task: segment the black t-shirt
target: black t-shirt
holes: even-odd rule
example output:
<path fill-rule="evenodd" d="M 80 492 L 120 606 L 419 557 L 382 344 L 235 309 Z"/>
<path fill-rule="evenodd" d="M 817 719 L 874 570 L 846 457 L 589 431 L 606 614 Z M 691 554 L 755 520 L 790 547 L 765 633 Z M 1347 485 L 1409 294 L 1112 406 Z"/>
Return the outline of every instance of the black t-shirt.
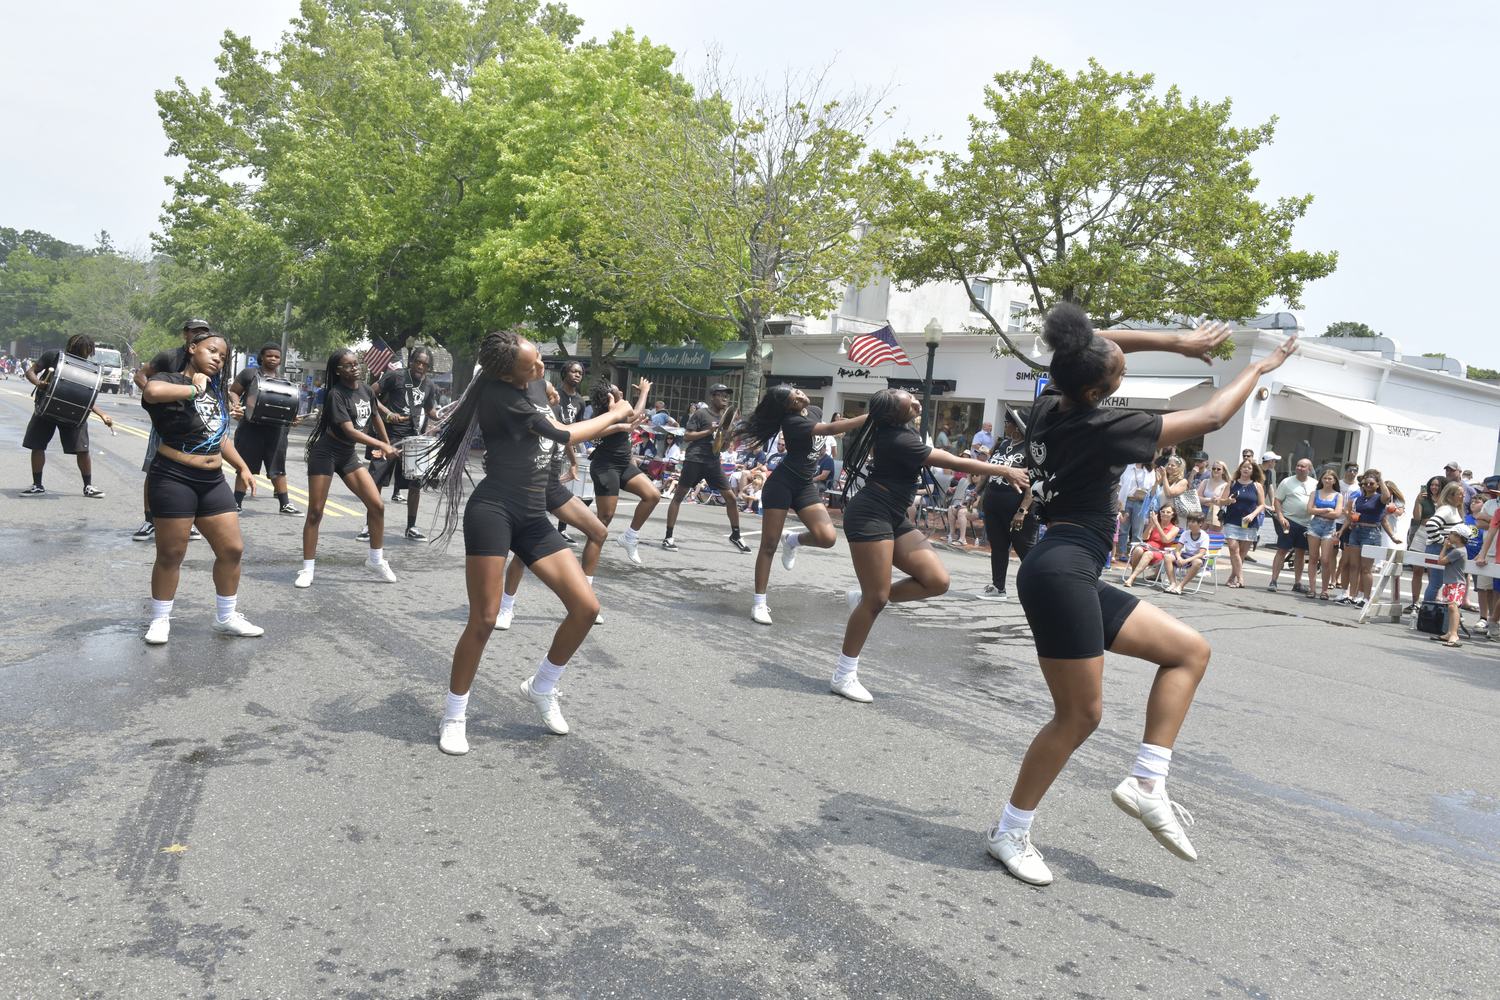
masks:
<path fill-rule="evenodd" d="M 337 443 L 353 447 L 355 441 L 345 436 L 340 425 L 344 422 L 351 422 L 356 431 L 367 433 L 375 407 L 374 393 L 369 386 L 361 383 L 350 389 L 340 381 L 329 387 L 326 397 L 328 424 L 327 434 Z"/>
<path fill-rule="evenodd" d="M 718 463 L 718 454 L 714 448 L 714 433 L 687 443 L 684 453 L 684 460 L 699 463 Z M 708 430 L 721 420 L 723 414 L 715 415 L 710 407 L 699 407 L 692 412 L 687 419 L 685 430 L 689 433 L 693 433 Z"/>
<path fill-rule="evenodd" d="M 800 413 L 787 413 L 781 423 L 781 432 L 785 449 L 785 457 L 777 464 L 776 469 L 783 469 L 803 480 L 811 480 L 816 472 L 819 455 L 813 432 L 815 427 L 821 420 L 821 411 L 816 407 L 810 406 Z"/>
<path fill-rule="evenodd" d="M 1060 391 L 1049 383 L 1032 407 L 1027 444 L 1027 459 L 1034 504 L 1040 505 L 1038 517 L 1045 522 L 1070 522 L 1094 531 L 1109 540 L 1114 534 L 1120 477 L 1127 465 L 1150 462 L 1161 434 L 1162 416 L 1121 408 L 1075 406 L 1066 410 L 1058 408 L 1063 398 Z"/>
<path fill-rule="evenodd" d="M 915 430 L 905 426 L 883 426 L 876 431 L 871 453 L 873 467 L 868 480 L 884 487 L 892 494 L 904 501 L 903 506 L 909 506 L 913 500 L 924 464 L 933 449 L 924 442 Z"/>
<path fill-rule="evenodd" d="M 207 390 L 193 401 L 181 400 L 142 404 L 152 420 L 153 428 L 163 444 L 186 453 L 210 455 L 218 454 L 225 429 L 226 415 L 217 390 L 211 383 Z M 148 382 L 163 382 L 175 385 L 191 385 L 191 378 L 184 373 L 161 372 L 152 376 Z"/>
<path fill-rule="evenodd" d="M 631 436 L 629 431 L 623 430 L 601 438 L 591 455 L 591 465 L 596 465 L 602 468 L 610 468 L 623 469 L 630 462 L 631 448 Z"/>
<path fill-rule="evenodd" d="M 52 375 L 47 374 L 49 369 L 56 368 L 61 353 L 56 348 L 45 352 L 36 359 L 33 366 L 37 377 L 50 383 Z M 35 406 L 40 408 L 47 392 L 44 387 L 39 386 L 34 389 Z"/>
<path fill-rule="evenodd" d="M 424 376 L 420 381 L 411 381 L 410 371 L 397 369 L 384 375 L 377 383 L 380 402 L 390 411 L 410 419 L 397 422 L 386 422 L 387 432 L 391 440 L 422 434 L 425 430 L 428 411 L 435 405 L 436 389 L 431 379 Z"/>
<path fill-rule="evenodd" d="M 179 373 L 185 370 L 187 359 L 187 346 L 182 346 L 175 348 L 161 351 L 151 359 L 150 365 L 155 373 Z"/>
<path fill-rule="evenodd" d="M 558 388 L 559 400 L 551 409 L 556 420 L 565 425 L 570 425 L 581 419 L 585 404 L 583 397 L 576 393 L 570 393 L 563 389 Z M 554 477 L 559 475 L 567 461 L 568 444 L 564 444 L 555 451 L 551 466 Z"/>
<path fill-rule="evenodd" d="M 494 380 L 484 382 L 479 407 L 479 424 L 486 447 L 485 460 L 486 479 L 482 485 L 487 496 L 495 497 L 512 513 L 520 517 L 545 516 L 545 492 L 554 451 L 569 440 L 569 431 L 552 423 L 552 409 L 547 402 L 543 382 L 532 380 L 524 393 L 509 382 Z"/>

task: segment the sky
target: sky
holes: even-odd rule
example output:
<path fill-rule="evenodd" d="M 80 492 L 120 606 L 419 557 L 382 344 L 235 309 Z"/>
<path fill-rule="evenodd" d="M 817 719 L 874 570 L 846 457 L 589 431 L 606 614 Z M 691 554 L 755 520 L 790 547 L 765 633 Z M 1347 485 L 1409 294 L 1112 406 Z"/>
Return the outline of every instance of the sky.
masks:
<path fill-rule="evenodd" d="M 887 135 L 935 136 L 940 147 L 960 150 L 995 72 L 1025 68 L 1035 56 L 1073 72 L 1095 57 L 1109 70 L 1155 73 L 1158 83 L 1207 100 L 1233 99 L 1237 126 L 1278 118 L 1275 142 L 1252 158 L 1262 199 L 1313 193 L 1315 201 L 1293 237 L 1297 249 L 1339 251 L 1338 271 L 1308 287 L 1300 314 L 1312 336 L 1339 320 L 1358 320 L 1399 341 L 1406 353 L 1443 352 L 1475 365 L 1500 369 L 1500 342 L 1481 315 L 1499 255 L 1493 245 L 1500 209 L 1490 195 L 1500 139 L 1500 86 L 1490 50 L 1500 33 L 1500 4 L 1279 3 L 1225 5 L 1170 3 L 860 2 L 761 0 L 748 6 L 667 0 L 571 0 L 569 8 L 584 18 L 584 38 L 628 27 L 676 51 L 690 73 L 715 46 L 739 74 L 772 77 L 832 62 L 831 79 L 845 87 L 887 89 L 896 113 Z M 147 246 L 168 192 L 164 177 L 180 169 L 167 153 L 153 95 L 180 76 L 194 89 L 212 84 L 218 39 L 227 28 L 272 48 L 298 7 L 296 0 L 145 0 L 130 5 L 96 0 L 0 1 L 0 64 L 8 91 L 0 115 L 0 226 L 36 229 L 87 246 L 102 228 L 120 245 Z"/>

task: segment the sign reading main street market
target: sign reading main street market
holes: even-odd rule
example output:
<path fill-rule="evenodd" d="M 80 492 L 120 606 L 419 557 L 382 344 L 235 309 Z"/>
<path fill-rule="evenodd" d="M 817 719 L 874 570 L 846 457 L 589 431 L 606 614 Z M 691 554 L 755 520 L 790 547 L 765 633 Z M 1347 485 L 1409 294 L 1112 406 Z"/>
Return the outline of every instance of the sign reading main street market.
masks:
<path fill-rule="evenodd" d="M 712 354 L 708 349 L 701 347 L 668 347 L 664 348 L 641 348 L 638 357 L 638 365 L 642 368 L 683 369 L 686 370 L 706 370 L 710 368 Z"/>

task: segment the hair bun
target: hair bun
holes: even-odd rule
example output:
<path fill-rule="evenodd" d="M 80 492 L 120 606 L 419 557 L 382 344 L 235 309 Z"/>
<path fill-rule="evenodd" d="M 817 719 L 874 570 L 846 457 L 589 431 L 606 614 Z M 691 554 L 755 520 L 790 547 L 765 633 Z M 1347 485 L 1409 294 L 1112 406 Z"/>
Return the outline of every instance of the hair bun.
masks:
<path fill-rule="evenodd" d="M 1087 348 L 1095 335 L 1086 313 L 1078 306 L 1069 302 L 1057 303 L 1047 314 L 1042 328 L 1042 338 L 1056 354 L 1067 355 L 1078 354 Z"/>

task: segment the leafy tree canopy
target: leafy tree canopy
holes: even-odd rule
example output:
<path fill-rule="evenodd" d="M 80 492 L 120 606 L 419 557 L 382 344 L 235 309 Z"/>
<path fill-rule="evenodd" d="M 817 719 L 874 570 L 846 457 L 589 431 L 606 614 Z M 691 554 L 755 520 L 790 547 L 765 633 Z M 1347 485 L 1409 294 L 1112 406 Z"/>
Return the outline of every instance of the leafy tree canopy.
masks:
<path fill-rule="evenodd" d="M 1323 336 L 1335 338 L 1342 337 L 1375 338 L 1383 336 L 1363 323 L 1348 321 L 1339 321 L 1330 325 Z"/>

